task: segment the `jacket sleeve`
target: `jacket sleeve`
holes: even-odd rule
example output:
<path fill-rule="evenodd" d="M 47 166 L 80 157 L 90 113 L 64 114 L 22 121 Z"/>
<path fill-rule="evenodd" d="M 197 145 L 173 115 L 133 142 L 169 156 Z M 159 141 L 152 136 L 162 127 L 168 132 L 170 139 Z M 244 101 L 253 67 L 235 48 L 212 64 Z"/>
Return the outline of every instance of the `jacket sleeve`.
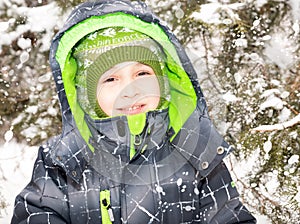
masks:
<path fill-rule="evenodd" d="M 63 191 L 66 186 L 63 176 L 58 167 L 53 166 L 53 164 L 46 162 L 46 154 L 44 148 L 40 147 L 38 154 L 38 157 L 35 163 L 32 178 L 30 182 L 20 194 L 16 196 L 14 211 L 11 223 L 15 224 L 19 223 L 23 224 L 27 223 L 34 224 L 55 223 L 56 224 L 68 223 L 68 207 L 67 198 Z"/>
<path fill-rule="evenodd" d="M 222 161 L 207 177 L 203 179 L 201 188 L 200 189 L 201 194 L 200 203 L 200 215 L 204 223 L 211 223 L 215 224 L 220 223 L 256 223 L 256 220 L 239 200 L 239 194 L 232 180 L 229 172 L 227 168 Z"/>

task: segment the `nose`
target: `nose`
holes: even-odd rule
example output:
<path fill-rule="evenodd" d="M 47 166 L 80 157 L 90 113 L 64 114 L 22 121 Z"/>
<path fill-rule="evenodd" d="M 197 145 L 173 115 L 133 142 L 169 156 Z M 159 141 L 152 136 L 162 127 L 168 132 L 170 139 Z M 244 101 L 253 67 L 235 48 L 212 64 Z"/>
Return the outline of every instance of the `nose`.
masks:
<path fill-rule="evenodd" d="M 140 90 L 136 83 L 131 81 L 132 82 L 127 82 L 121 93 L 121 96 L 124 98 L 133 98 L 139 95 L 140 94 Z"/>

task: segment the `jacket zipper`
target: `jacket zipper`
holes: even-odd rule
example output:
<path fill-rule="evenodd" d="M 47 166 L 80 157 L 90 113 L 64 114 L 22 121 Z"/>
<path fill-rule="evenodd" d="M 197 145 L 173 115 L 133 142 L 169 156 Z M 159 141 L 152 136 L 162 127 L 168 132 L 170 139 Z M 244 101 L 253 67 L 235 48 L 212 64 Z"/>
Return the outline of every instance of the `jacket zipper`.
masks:
<path fill-rule="evenodd" d="M 147 144 L 146 144 L 139 150 L 137 150 L 140 146 L 142 144 L 142 140 L 140 135 L 135 135 L 131 134 L 130 137 L 130 154 L 129 156 L 130 160 L 134 157 L 137 152 L 139 153 L 143 153 L 147 147 Z"/>
<path fill-rule="evenodd" d="M 114 223 L 114 218 L 112 208 L 110 202 L 110 191 L 108 190 L 102 190 L 104 191 L 100 191 L 100 205 L 102 221 L 102 224 L 112 224 L 113 221 Z"/>

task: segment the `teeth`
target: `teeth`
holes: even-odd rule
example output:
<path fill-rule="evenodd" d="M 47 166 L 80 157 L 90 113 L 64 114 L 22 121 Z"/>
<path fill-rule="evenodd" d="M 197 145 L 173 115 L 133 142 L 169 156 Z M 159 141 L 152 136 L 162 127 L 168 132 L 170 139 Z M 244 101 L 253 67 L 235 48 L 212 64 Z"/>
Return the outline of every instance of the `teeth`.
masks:
<path fill-rule="evenodd" d="M 130 111 L 135 110 L 140 108 L 140 106 L 134 106 L 129 108 L 128 107 L 128 111 Z"/>

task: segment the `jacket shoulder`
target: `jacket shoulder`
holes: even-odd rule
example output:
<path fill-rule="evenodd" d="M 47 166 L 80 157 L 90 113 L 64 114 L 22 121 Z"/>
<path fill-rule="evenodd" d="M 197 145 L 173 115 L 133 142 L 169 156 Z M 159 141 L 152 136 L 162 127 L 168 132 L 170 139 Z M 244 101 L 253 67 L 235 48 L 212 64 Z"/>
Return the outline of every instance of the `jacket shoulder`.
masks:
<path fill-rule="evenodd" d="M 215 167 L 219 165 L 222 161 L 233 149 L 233 147 L 227 143 L 224 139 L 218 132 L 209 117 L 202 114 L 196 109 L 189 118 L 179 132 L 172 142 L 175 147 L 193 166 L 199 172 L 202 177 L 206 177 L 213 171 Z"/>
<path fill-rule="evenodd" d="M 82 176 L 82 174 L 87 164 L 88 156 L 91 152 L 88 146 L 85 142 L 77 129 L 73 129 L 67 133 L 63 134 L 59 136 L 56 136 L 48 140 L 46 144 L 39 150 L 43 151 L 45 158 L 45 163 L 54 165 L 62 169 L 66 174 L 68 176 L 76 182 L 78 183 Z"/>

